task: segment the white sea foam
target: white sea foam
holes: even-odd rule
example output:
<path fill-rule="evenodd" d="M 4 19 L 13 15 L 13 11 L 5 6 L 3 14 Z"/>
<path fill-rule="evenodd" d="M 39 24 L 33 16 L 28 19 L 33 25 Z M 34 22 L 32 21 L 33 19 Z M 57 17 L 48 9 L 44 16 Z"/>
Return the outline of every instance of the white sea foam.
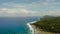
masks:
<path fill-rule="evenodd" d="M 38 21 L 34 21 L 26 24 L 29 26 L 29 27 L 32 34 L 34 34 L 34 30 L 32 26 L 33 25 L 29 25 Z"/>

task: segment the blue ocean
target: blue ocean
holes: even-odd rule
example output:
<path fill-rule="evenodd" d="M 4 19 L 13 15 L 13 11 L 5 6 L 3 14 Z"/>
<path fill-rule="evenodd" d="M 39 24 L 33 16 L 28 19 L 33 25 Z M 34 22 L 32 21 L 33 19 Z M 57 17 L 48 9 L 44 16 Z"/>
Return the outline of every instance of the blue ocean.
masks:
<path fill-rule="evenodd" d="M 0 17 L 0 34 L 31 34 L 31 32 L 30 32 L 28 27 L 27 24 L 28 23 L 34 21 L 38 21 L 38 17 Z"/>

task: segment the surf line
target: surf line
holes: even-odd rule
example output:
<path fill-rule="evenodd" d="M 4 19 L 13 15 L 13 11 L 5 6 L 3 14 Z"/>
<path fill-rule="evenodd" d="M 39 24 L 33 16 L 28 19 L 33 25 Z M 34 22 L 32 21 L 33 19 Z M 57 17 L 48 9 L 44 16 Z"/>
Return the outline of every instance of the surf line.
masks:
<path fill-rule="evenodd" d="M 34 34 L 35 34 L 35 31 L 31 24 L 35 23 L 36 22 L 38 21 L 32 21 L 34 22 L 27 23 L 27 24 L 29 28 L 31 33 Z"/>

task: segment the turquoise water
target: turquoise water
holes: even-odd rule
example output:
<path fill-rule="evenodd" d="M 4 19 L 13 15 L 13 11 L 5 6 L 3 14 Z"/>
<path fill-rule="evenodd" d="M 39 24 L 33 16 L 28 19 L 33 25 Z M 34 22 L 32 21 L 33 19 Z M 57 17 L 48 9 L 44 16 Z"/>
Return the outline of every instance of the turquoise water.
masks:
<path fill-rule="evenodd" d="M 38 17 L 20 17 L 16 18 L 18 17 L 13 18 L 11 17 L 12 18 L 2 17 L 4 18 L 0 18 L 0 34 L 31 34 L 31 32 L 30 32 L 28 27 L 27 24 L 27 23 L 38 20 Z"/>

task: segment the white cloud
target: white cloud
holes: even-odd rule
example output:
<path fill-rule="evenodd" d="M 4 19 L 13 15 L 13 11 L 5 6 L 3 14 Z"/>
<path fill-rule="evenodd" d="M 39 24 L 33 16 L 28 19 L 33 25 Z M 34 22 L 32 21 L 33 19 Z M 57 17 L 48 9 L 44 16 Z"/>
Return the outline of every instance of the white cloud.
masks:
<path fill-rule="evenodd" d="M 2 16 L 13 17 L 18 16 L 16 17 L 21 16 L 37 16 L 37 12 L 27 10 L 27 9 L 15 8 L 3 8 L 1 9 L 0 10 L 0 16 Z"/>
<path fill-rule="evenodd" d="M 32 8 L 36 8 L 47 5 L 49 4 L 46 2 L 39 3 L 41 2 L 39 1 L 35 2 L 33 2 L 29 4 L 18 4 L 13 2 L 3 3 L 2 4 L 2 5 L 10 7 L 21 8 L 31 9 Z"/>
<path fill-rule="evenodd" d="M 46 0 L 46 2 L 49 2 L 51 0 Z"/>
<path fill-rule="evenodd" d="M 40 1 L 33 2 L 29 4 L 17 4 L 17 3 L 10 2 L 10 3 L 2 3 L 2 5 L 5 5 L 10 7 L 14 7 L 14 8 L 0 8 L 0 16 L 14 17 L 14 16 L 44 16 L 44 15 L 52 15 L 53 16 L 53 15 L 60 15 L 60 11 L 57 10 L 56 11 L 52 9 L 55 9 L 54 6 L 50 6 L 49 4 L 51 3 L 49 3 L 50 1 L 55 1 L 55 0 L 46 0 L 46 2 L 41 2 L 42 0 Z M 32 11 L 32 9 L 36 8 L 37 9 L 40 8 L 40 10 L 41 10 L 42 7 L 43 7 L 43 9 L 42 10 L 46 8 L 44 8 L 45 7 L 49 6 L 48 9 L 51 9 L 46 11 L 36 11 L 34 10 Z M 29 8 L 30 10 L 28 10 Z M 28 1 L 28 0 L 25 0 Z M 58 4 L 58 3 L 57 3 Z M 41 8 L 40 7 L 41 7 Z M 50 7 L 50 8 L 49 8 Z"/>
<path fill-rule="evenodd" d="M 46 0 L 46 2 L 54 1 L 53 2 L 56 0 Z"/>
<path fill-rule="evenodd" d="M 44 6 L 48 6 L 48 3 L 46 2 L 43 3 Z"/>
<path fill-rule="evenodd" d="M 37 11 L 31 11 L 26 9 L 14 8 L 4 8 L 0 9 L 0 17 L 19 17 L 24 16 L 22 17 L 33 16 L 42 16 L 47 15 L 56 16 L 60 16 L 60 11 L 55 10 L 54 12 L 54 10 L 44 11 L 39 11 L 41 12 Z"/>

